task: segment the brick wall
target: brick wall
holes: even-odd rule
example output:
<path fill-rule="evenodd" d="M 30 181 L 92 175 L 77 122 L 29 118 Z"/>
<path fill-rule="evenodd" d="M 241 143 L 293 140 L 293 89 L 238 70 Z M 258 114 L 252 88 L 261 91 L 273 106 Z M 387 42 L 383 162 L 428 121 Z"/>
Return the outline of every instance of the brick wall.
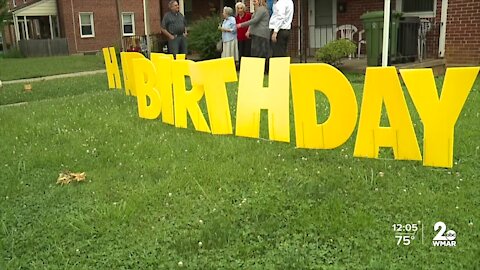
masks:
<path fill-rule="evenodd" d="M 92 0 L 60 0 L 58 4 L 62 37 L 67 38 L 70 53 L 80 53 L 97 51 L 104 47 L 113 46 L 121 47 L 121 22 L 118 18 L 116 4 L 116 0 L 104 0 L 100 1 Z M 120 12 L 133 12 L 135 20 L 135 35 L 140 36 L 145 34 L 144 24 L 143 1 L 139 0 L 133 1 L 119 1 L 119 8 Z M 82 38 L 80 34 L 79 17 L 79 12 L 93 12 L 95 37 L 87 38 Z M 160 1 L 149 0 L 150 33 L 160 33 Z"/>
<path fill-rule="evenodd" d="M 445 57 L 448 65 L 463 65 L 467 64 L 472 65 L 480 65 L 480 1 L 476 0 L 449 0 L 449 3 L 447 17 L 446 40 Z"/>

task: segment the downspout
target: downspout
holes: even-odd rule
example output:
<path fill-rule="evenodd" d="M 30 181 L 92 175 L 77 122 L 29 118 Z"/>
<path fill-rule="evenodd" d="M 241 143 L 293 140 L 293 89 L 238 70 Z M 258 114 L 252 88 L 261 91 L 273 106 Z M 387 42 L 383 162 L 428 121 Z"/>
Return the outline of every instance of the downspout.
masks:
<path fill-rule="evenodd" d="M 302 57 L 301 46 L 302 42 L 301 41 L 302 35 L 302 31 L 301 26 L 302 26 L 301 22 L 302 16 L 302 1 L 298 1 L 298 10 L 300 10 L 300 12 L 298 12 L 298 23 L 297 21 L 298 29 L 297 48 L 297 56 L 301 57 L 300 58 L 300 62 L 302 62 Z"/>
<path fill-rule="evenodd" d="M 120 5 L 119 1 L 121 0 L 116 0 L 116 7 L 117 17 L 119 25 L 119 47 L 121 51 L 125 51 L 127 49 L 123 47 L 123 41 L 122 43 L 123 35 L 123 31 L 122 18 Z"/>
<path fill-rule="evenodd" d="M 78 47 L 76 34 L 75 19 L 75 15 L 74 11 L 73 0 L 71 0 L 71 7 L 72 15 L 73 31 L 74 39 L 75 49 L 75 53 L 78 53 Z"/>
<path fill-rule="evenodd" d="M 150 36 L 149 29 L 149 16 L 148 12 L 149 8 L 148 9 L 149 4 L 149 0 L 143 0 L 144 14 L 144 29 L 146 38 L 147 54 L 147 58 L 150 57 L 150 39 L 149 34 Z"/>
<path fill-rule="evenodd" d="M 309 22 L 308 24 L 309 16 L 309 2 L 306 0 L 303 1 L 303 6 L 302 11 L 303 9 L 302 23 L 303 27 L 302 28 L 303 32 L 303 36 L 302 38 L 303 42 L 303 46 L 304 62 L 306 63 L 308 62 L 309 52 L 309 44 L 310 40 L 309 31 Z"/>

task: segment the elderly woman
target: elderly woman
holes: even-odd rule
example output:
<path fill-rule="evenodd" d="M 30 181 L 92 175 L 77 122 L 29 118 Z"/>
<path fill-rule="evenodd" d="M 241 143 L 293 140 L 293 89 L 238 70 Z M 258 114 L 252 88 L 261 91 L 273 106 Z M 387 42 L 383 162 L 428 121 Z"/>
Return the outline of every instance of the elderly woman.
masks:
<path fill-rule="evenodd" d="M 249 21 L 237 24 L 237 28 L 241 28 L 248 27 L 247 36 L 251 37 L 251 55 L 255 57 L 259 57 L 269 59 L 270 43 L 269 16 L 269 13 L 267 9 L 265 0 L 252 0 L 255 7 L 255 11 L 251 20 Z"/>
<path fill-rule="evenodd" d="M 244 57 L 249 57 L 250 55 L 251 40 L 246 36 L 247 28 L 237 28 L 237 36 L 238 44 L 239 58 Z M 245 4 L 241 2 L 237 2 L 235 6 L 236 10 L 236 23 L 238 24 L 249 21 L 251 18 L 251 13 L 247 12 Z"/>
<path fill-rule="evenodd" d="M 221 57 L 234 57 L 235 61 L 238 61 L 238 56 L 237 33 L 236 22 L 233 16 L 233 9 L 229 7 L 224 7 L 223 12 L 223 17 L 224 19 L 221 26 L 219 28 L 220 31 L 222 31 L 222 38 L 223 48 Z"/>

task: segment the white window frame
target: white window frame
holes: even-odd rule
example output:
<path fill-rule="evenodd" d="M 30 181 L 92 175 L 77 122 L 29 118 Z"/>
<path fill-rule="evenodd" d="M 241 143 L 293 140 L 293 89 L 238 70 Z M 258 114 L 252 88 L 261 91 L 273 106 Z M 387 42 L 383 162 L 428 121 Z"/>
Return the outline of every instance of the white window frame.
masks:
<path fill-rule="evenodd" d="M 135 36 L 135 16 L 134 12 L 122 12 L 122 35 L 125 36 Z M 124 17 L 125 15 L 129 15 L 131 16 L 132 24 L 132 33 L 125 33 L 125 28 Z"/>
<path fill-rule="evenodd" d="M 17 0 L 12 0 L 13 7 L 16 7 L 17 6 L 16 1 Z"/>
<path fill-rule="evenodd" d="M 397 0 L 396 3 L 396 10 L 403 13 L 406 16 L 417 16 L 421 18 L 432 18 L 436 17 L 437 5 L 437 0 L 433 0 L 433 11 L 421 12 L 403 12 L 402 8 L 403 4 L 403 0 Z"/>
<path fill-rule="evenodd" d="M 94 16 L 93 12 L 79 12 L 79 25 L 81 38 L 90 38 L 95 37 L 94 22 Z M 89 15 L 90 19 L 90 23 L 92 31 L 92 34 L 90 34 L 84 35 L 82 31 L 82 23 L 81 16 L 84 15 Z"/>

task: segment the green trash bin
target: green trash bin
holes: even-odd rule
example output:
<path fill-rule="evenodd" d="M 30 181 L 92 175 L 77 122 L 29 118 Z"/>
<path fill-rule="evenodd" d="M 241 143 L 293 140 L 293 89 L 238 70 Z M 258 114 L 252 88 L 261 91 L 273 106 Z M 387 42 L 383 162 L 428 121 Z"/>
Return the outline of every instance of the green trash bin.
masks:
<path fill-rule="evenodd" d="M 360 17 L 363 23 L 365 31 L 367 62 L 367 66 L 380 66 L 382 61 L 382 56 L 384 16 L 384 12 L 382 11 L 366 12 Z M 397 40 L 399 25 L 401 14 L 399 13 L 392 13 L 390 21 L 390 32 L 389 55 L 389 59 L 394 58 L 397 54 Z"/>

